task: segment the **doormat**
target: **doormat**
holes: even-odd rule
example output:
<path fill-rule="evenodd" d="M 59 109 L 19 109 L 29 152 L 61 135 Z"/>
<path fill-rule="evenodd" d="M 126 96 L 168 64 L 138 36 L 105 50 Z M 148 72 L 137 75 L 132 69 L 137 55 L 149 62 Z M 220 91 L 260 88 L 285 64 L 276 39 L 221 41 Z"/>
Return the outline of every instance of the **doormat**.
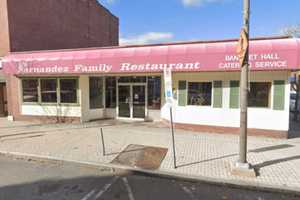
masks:
<path fill-rule="evenodd" d="M 130 144 L 110 163 L 121 165 L 131 166 L 132 167 L 145 169 L 150 170 L 155 170 L 159 168 L 161 164 L 166 155 L 168 150 L 167 148 L 163 148 L 148 146 Z"/>

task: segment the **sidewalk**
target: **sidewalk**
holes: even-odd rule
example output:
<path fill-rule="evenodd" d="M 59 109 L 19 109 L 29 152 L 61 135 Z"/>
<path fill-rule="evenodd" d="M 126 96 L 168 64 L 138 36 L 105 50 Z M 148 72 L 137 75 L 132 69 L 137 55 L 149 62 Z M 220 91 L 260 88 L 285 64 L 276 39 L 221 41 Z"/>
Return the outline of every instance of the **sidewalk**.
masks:
<path fill-rule="evenodd" d="M 159 170 L 154 173 L 172 174 L 179 176 L 197 178 L 204 180 L 210 180 L 222 182 L 262 187 L 269 187 L 300 192 L 300 138 L 285 140 L 253 137 L 249 137 L 248 144 L 249 151 L 248 156 L 248 161 L 259 170 L 259 176 L 256 178 L 248 178 L 236 176 L 232 176 L 230 172 L 230 166 L 238 159 L 238 137 L 234 135 L 225 135 L 206 133 L 198 133 L 180 130 L 176 130 L 176 148 L 178 168 L 173 169 L 173 159 L 171 137 L 170 130 L 162 125 L 154 123 L 126 123 L 114 121 L 102 121 L 83 124 L 41 125 L 32 123 L 4 122 L 6 119 L 0 119 L 0 152 L 24 155 L 33 155 L 39 157 L 48 157 L 63 160 L 99 164 L 109 164 L 128 144 L 136 144 L 169 148 L 168 152 Z M 102 148 L 99 135 L 101 127 L 103 126 L 107 156 L 102 156 Z"/>

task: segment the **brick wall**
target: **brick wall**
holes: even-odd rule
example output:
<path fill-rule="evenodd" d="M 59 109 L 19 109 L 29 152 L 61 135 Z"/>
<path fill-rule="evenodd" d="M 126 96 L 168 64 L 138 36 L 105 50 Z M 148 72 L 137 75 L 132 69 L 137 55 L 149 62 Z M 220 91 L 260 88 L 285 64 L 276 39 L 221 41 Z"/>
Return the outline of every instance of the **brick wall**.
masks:
<path fill-rule="evenodd" d="M 109 46 L 113 46 L 118 45 L 119 30 L 118 29 L 118 18 L 112 15 L 108 10 L 103 7 L 95 0 L 12 0 L 8 0 L 8 14 L 10 35 L 11 51 L 45 50 L 92 47 Z"/>
<path fill-rule="evenodd" d="M 0 117 L 4 116 L 5 112 L 4 109 L 4 94 L 5 88 L 3 83 L 0 83 Z"/>
<path fill-rule="evenodd" d="M 9 53 L 9 34 L 8 29 L 7 12 L 7 0 L 0 0 L 0 57 L 1 57 L 7 54 L 8 51 Z"/>
<path fill-rule="evenodd" d="M 6 86 L 7 90 L 7 99 L 8 115 L 11 116 L 17 117 L 20 116 L 20 102 L 19 91 L 20 91 L 18 78 L 12 75 L 6 76 L 7 80 Z"/>

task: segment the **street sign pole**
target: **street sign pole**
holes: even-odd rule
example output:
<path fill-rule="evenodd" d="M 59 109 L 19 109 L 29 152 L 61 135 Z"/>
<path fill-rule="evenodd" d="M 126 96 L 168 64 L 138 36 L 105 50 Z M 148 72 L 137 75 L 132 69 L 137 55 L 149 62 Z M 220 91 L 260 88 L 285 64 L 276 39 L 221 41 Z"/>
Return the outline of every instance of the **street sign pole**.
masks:
<path fill-rule="evenodd" d="M 173 117 L 173 108 L 172 110 L 174 100 L 173 99 L 172 82 L 172 73 L 170 68 L 165 68 L 164 71 L 164 80 L 165 94 L 166 106 L 169 106 L 170 112 L 170 122 L 172 138 L 173 156 L 174 166 L 175 170 L 177 168 L 176 161 L 176 157 L 175 140 L 174 130 Z"/>

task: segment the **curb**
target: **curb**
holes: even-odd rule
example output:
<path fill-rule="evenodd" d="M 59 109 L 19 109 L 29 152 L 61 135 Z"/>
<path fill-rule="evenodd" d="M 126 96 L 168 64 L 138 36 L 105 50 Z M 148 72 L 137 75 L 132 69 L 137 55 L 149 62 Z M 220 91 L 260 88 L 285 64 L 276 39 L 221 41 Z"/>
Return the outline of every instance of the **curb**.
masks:
<path fill-rule="evenodd" d="M 94 162 L 89 162 L 64 159 L 48 156 L 42 156 L 33 154 L 29 154 L 16 152 L 12 152 L 0 151 L 0 156 L 12 157 L 18 159 L 24 159 L 41 162 L 47 162 L 59 164 L 75 164 L 84 167 L 90 167 L 95 168 L 104 167 L 111 168 L 113 172 L 116 168 L 116 170 L 124 170 L 148 176 L 153 176 L 161 178 L 173 179 L 177 180 L 195 182 L 200 182 L 212 185 L 227 186 L 233 188 L 251 190 L 258 190 L 262 192 L 282 193 L 284 194 L 300 196 L 300 188 L 296 187 L 282 186 L 271 185 L 244 181 L 240 181 L 214 178 L 202 176 L 188 175 L 172 172 L 161 170 L 148 170 L 126 166 L 108 163 Z"/>

